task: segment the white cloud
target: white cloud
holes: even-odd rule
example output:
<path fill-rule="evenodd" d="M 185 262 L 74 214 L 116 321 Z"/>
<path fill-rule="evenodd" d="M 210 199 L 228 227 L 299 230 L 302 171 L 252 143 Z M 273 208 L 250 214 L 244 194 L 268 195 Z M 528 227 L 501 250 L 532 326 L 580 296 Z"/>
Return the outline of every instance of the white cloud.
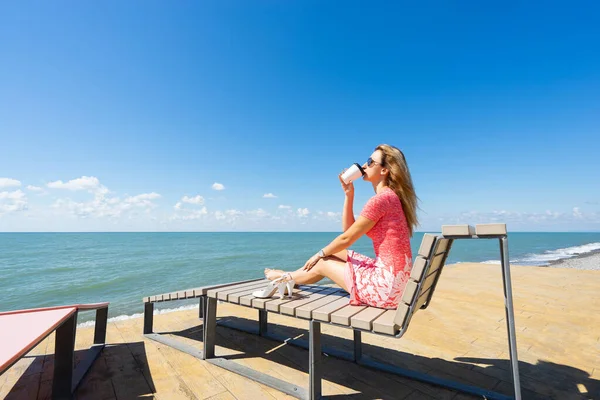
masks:
<path fill-rule="evenodd" d="M 595 223 L 600 222 L 600 215 L 594 212 L 588 213 L 583 212 L 579 207 L 574 207 L 571 212 L 562 212 L 550 210 L 543 212 L 524 212 L 501 210 L 496 210 L 489 212 L 470 211 L 451 216 L 441 218 L 440 221 L 444 224 L 469 224 L 473 225 L 481 223 L 505 223 L 515 225 L 525 225 L 534 228 L 537 226 L 553 226 L 584 222 Z"/>
<path fill-rule="evenodd" d="M 297 209 L 297 215 L 302 218 L 305 217 L 306 217 L 310 214 L 310 210 L 309 212 L 308 208 L 301 208 Z"/>
<path fill-rule="evenodd" d="M 142 194 L 128 197 L 122 202 L 133 205 L 140 207 L 154 208 L 157 206 L 151 201 L 162 197 L 157 193 L 153 192 L 151 193 Z M 113 204 L 118 204 L 118 198 L 109 199 L 109 202 L 113 202 Z"/>
<path fill-rule="evenodd" d="M 339 212 L 332 212 L 330 211 L 326 213 L 327 217 L 332 218 L 337 218 L 341 217 L 341 213 Z"/>
<path fill-rule="evenodd" d="M 289 209 L 287 210 L 291 209 L 291 206 L 287 205 L 279 205 L 278 208 L 281 209 Z"/>
<path fill-rule="evenodd" d="M 253 210 L 248 211 L 246 214 L 251 217 L 256 218 L 262 218 L 270 216 L 270 214 L 266 211 L 260 208 L 259 209 Z"/>
<path fill-rule="evenodd" d="M 84 190 L 99 195 L 103 195 L 109 193 L 108 189 L 104 186 L 100 184 L 98 178 L 94 177 L 82 176 L 81 178 L 77 178 L 64 183 L 62 180 L 47 183 L 47 188 L 58 189 L 65 189 L 73 191 L 77 191 Z"/>
<path fill-rule="evenodd" d="M 176 213 L 169 219 L 174 220 L 196 220 L 208 215 L 208 211 L 206 207 L 198 208 L 189 208 L 185 207 L 184 203 L 193 205 L 194 206 L 198 206 L 203 205 L 205 200 L 202 196 L 198 195 L 192 197 L 186 196 L 182 197 L 180 201 L 176 203 L 174 207 Z"/>
<path fill-rule="evenodd" d="M 17 180 L 9 178 L 0 178 L 0 188 L 16 187 L 20 187 L 21 186 L 21 182 Z"/>
<path fill-rule="evenodd" d="M 108 218 L 115 219 L 124 216 L 126 213 L 129 219 L 140 213 L 147 214 L 153 209 L 157 207 L 153 200 L 160 198 L 160 194 L 154 192 L 141 194 L 133 196 L 129 196 L 122 200 L 118 197 L 108 197 L 110 191 L 95 177 L 82 176 L 81 178 L 74 179 L 67 182 L 59 181 L 49 182 L 47 186 L 53 189 L 64 189 L 72 191 L 86 191 L 94 195 L 93 200 L 78 202 L 68 198 L 61 198 L 55 201 L 52 207 L 58 212 L 65 212 L 80 218 Z"/>
<path fill-rule="evenodd" d="M 178 215 L 175 219 L 188 220 L 195 220 L 201 218 L 206 215 L 208 214 L 207 208 L 205 206 L 200 209 L 196 209 L 192 210 L 188 209 L 186 211 L 188 212 L 184 215 Z"/>
<path fill-rule="evenodd" d="M 24 192 L 20 190 L 14 191 L 6 191 L 0 192 L 0 216 L 10 213 L 27 210 L 28 206 L 27 198 Z"/>
<path fill-rule="evenodd" d="M 37 186 L 29 185 L 26 188 L 31 191 L 36 192 L 42 192 L 45 190 L 42 188 Z"/>
<path fill-rule="evenodd" d="M 152 193 L 142 194 L 128 197 L 123 200 L 117 197 L 106 197 L 103 195 L 96 195 L 93 200 L 85 202 L 77 202 L 67 198 L 57 200 L 52 206 L 59 211 L 64 211 L 80 218 L 117 218 L 128 214 L 130 218 L 134 212 L 148 213 L 158 205 L 152 202 L 152 200 L 159 198 L 160 194 Z"/>
<path fill-rule="evenodd" d="M 181 202 L 186 203 L 198 205 L 203 205 L 205 200 L 204 199 L 202 196 L 198 195 L 193 197 L 184 196 L 181 200 Z"/>
<path fill-rule="evenodd" d="M 263 195 L 263 198 L 277 198 L 277 196 L 272 193 L 267 193 Z"/>
<path fill-rule="evenodd" d="M 225 188 L 225 186 L 223 184 L 215 182 L 212 186 L 212 189 L 219 191 L 224 190 Z"/>

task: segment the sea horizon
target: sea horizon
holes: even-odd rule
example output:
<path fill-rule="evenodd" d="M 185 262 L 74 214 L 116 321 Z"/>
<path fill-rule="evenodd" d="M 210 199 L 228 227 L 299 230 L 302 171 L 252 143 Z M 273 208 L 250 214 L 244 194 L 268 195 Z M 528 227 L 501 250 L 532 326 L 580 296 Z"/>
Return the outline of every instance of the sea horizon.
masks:
<path fill-rule="evenodd" d="M 4 294 L 0 300 L 0 311 L 78 303 L 110 301 L 109 317 L 114 318 L 131 318 L 142 312 L 141 297 L 213 284 L 261 277 L 265 268 L 280 268 L 288 270 L 298 268 L 311 256 L 339 234 L 339 232 L 16 232 L 2 232 L 0 238 L 0 272 Z M 588 256 L 600 251 L 600 232 L 508 232 L 509 259 L 512 265 L 548 266 L 565 259 Z M 499 245 L 495 240 L 455 241 L 447 262 L 448 265 L 466 262 L 498 264 L 500 259 Z M 351 248 L 369 256 L 374 257 L 372 241 L 362 236 Z M 417 231 L 410 241 L 414 259 L 424 233 Z M 193 302 L 182 302 L 181 307 L 198 306 Z M 79 322 L 87 322 L 91 317 L 83 313 Z M 24 288 L 29 293 L 23 297 Z"/>

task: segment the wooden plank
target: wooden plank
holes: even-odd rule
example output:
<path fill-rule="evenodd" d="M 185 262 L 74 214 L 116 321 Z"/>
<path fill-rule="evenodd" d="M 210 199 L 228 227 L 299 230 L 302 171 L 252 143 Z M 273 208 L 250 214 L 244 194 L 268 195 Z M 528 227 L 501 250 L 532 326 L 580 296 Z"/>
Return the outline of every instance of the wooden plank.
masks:
<path fill-rule="evenodd" d="M 259 287 L 269 282 L 266 278 L 265 280 L 259 281 L 249 282 L 237 284 L 208 290 L 207 292 L 207 296 L 213 298 L 217 298 L 221 300 L 226 300 L 226 296 L 230 293 L 234 293 L 237 291 L 242 290 L 249 287 Z"/>
<path fill-rule="evenodd" d="M 320 299 L 309 303 L 302 306 L 296 309 L 296 317 L 301 318 L 307 319 L 311 319 L 313 311 L 328 304 L 336 301 L 341 298 L 346 300 L 346 305 L 350 296 L 342 290 L 342 291 L 331 293 Z"/>
<path fill-rule="evenodd" d="M 324 286 L 312 285 L 307 285 L 304 289 L 300 291 L 294 292 L 293 298 L 276 299 L 265 304 L 266 310 L 274 312 L 280 312 L 280 306 L 289 302 L 297 300 L 299 297 L 303 298 L 306 296 L 310 296 L 313 294 L 318 293 L 328 288 Z"/>
<path fill-rule="evenodd" d="M 148 296 L 143 298 L 143 302 L 154 302 L 161 301 L 178 300 L 188 298 L 193 298 L 202 296 L 206 295 L 207 291 L 211 289 L 215 289 L 233 285 L 246 283 L 265 280 L 263 278 L 254 278 L 254 279 L 211 285 L 201 287 L 193 288 L 182 290 L 175 292 L 150 296 Z M 172 297 L 173 293 L 176 294 Z"/>
<path fill-rule="evenodd" d="M 396 335 L 399 331 L 398 326 L 394 322 L 395 317 L 397 310 L 386 310 L 385 312 L 375 319 L 372 323 L 372 328 L 373 332 L 390 335 Z"/>
<path fill-rule="evenodd" d="M 417 256 L 415 260 L 415 262 L 411 270 L 410 278 L 418 282 L 421 280 L 427 263 L 427 259 L 425 257 L 421 256 Z"/>
<path fill-rule="evenodd" d="M 431 265 L 428 271 L 428 274 L 431 274 L 437 270 L 442 264 L 443 259 L 445 254 L 443 253 L 436 255 L 433 259 L 432 258 Z"/>
<path fill-rule="evenodd" d="M 230 303 L 239 304 L 240 300 L 241 297 L 246 296 L 250 296 L 254 297 L 252 294 L 253 292 L 263 290 L 266 286 L 263 285 L 258 287 L 250 287 L 243 290 L 228 294 L 227 297 L 227 301 Z M 279 298 L 279 295 L 277 290 L 271 298 Z"/>
<path fill-rule="evenodd" d="M 502 223 L 495 224 L 476 224 L 475 231 L 478 236 L 495 235 L 506 235 L 507 231 L 506 224 Z"/>
<path fill-rule="evenodd" d="M 459 225 L 442 225 L 442 236 L 470 236 L 475 235 L 475 229 L 473 226 L 465 224 Z"/>
<path fill-rule="evenodd" d="M 349 297 L 345 297 L 340 299 L 338 299 L 312 311 L 312 317 L 313 319 L 322 321 L 326 322 L 330 322 L 330 317 L 332 313 L 342 308 L 346 307 L 349 303 Z"/>
<path fill-rule="evenodd" d="M 403 325 L 409 312 L 409 306 L 406 304 L 400 303 L 396 311 L 396 313 L 394 317 L 394 323 L 400 327 Z"/>
<path fill-rule="evenodd" d="M 417 282 L 410 280 L 406 284 L 404 292 L 402 296 L 402 302 L 403 302 L 407 304 L 411 304 L 415 297 L 418 287 L 418 282 Z"/>
<path fill-rule="evenodd" d="M 221 289 L 216 289 L 216 295 L 219 300 L 228 301 L 229 296 L 236 293 L 241 292 L 248 292 L 249 289 L 251 292 L 255 290 L 259 290 L 265 287 L 270 281 L 266 280 L 262 281 L 249 283 L 244 284 L 237 287 L 228 287 Z"/>
<path fill-rule="evenodd" d="M 366 308 L 366 306 L 359 306 L 347 305 L 347 306 L 332 313 L 330 317 L 330 321 L 337 324 L 346 326 L 350 326 L 350 318 L 354 315 Z"/>
<path fill-rule="evenodd" d="M 279 297 L 263 298 L 257 298 L 251 295 L 248 295 L 240 297 L 240 305 L 250 306 L 256 309 L 266 309 L 266 304 L 271 301 L 279 299 Z M 315 285 L 300 285 L 294 289 L 296 292 L 301 291 L 314 286 Z"/>
<path fill-rule="evenodd" d="M 433 254 L 437 255 L 446 251 L 447 250 L 450 239 L 446 239 L 444 238 L 439 240 L 438 241 L 436 247 Z"/>
<path fill-rule="evenodd" d="M 357 328 L 370 331 L 372 328 L 372 321 L 384 313 L 387 310 L 383 309 L 374 307 L 367 307 L 367 308 L 356 314 L 351 317 L 350 322 L 351 326 Z"/>
<path fill-rule="evenodd" d="M 424 234 L 418 253 L 418 255 L 419 255 L 425 258 L 428 258 L 431 252 L 432 247 L 436 240 L 437 236 L 432 234 Z"/>
<path fill-rule="evenodd" d="M 239 300 L 239 304 L 242 305 L 259 309 L 264 309 L 267 302 L 277 299 L 279 297 L 261 298 L 257 298 L 251 294 L 248 295 L 242 296 L 241 296 Z"/>
<path fill-rule="evenodd" d="M 436 278 L 440 271 L 439 270 L 429 275 L 428 276 L 423 283 L 421 288 L 421 292 L 425 292 L 429 290 L 435 281 Z"/>
<path fill-rule="evenodd" d="M 302 298 L 295 300 L 289 302 L 281 305 L 279 308 L 280 313 L 286 315 L 294 316 L 297 308 L 310 303 L 318 300 L 330 294 L 340 292 L 341 289 L 337 287 L 331 287 L 316 293 L 312 294 L 308 297 L 303 299 Z"/>

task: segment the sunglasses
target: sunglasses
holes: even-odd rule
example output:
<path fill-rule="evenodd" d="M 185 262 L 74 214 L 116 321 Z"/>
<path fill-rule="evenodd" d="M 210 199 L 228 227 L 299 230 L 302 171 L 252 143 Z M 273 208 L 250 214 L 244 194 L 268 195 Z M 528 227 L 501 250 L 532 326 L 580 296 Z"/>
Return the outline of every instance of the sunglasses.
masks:
<path fill-rule="evenodd" d="M 380 164 L 378 165 L 383 166 L 383 164 L 375 161 L 370 157 L 368 158 L 366 163 L 368 167 L 370 167 L 374 164 Z"/>

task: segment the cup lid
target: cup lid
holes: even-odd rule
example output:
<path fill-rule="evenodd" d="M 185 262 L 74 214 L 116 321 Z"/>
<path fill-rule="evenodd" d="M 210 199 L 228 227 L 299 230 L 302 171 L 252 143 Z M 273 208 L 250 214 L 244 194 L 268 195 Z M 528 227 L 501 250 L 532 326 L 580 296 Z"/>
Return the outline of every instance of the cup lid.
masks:
<path fill-rule="evenodd" d="M 356 165 L 360 171 L 363 176 L 365 175 L 365 172 L 361 165 L 358 163 L 354 163 L 354 165 Z"/>

